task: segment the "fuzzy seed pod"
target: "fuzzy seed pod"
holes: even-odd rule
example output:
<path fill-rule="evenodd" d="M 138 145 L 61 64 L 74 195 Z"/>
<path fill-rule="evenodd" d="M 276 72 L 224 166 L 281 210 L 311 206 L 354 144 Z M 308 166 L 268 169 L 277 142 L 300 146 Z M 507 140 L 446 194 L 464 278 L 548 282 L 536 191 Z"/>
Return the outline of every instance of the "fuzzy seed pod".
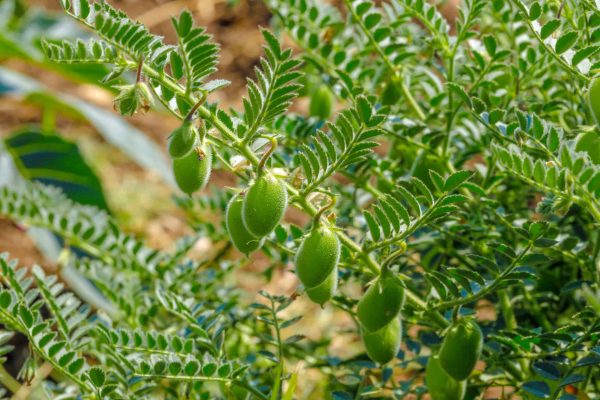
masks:
<path fill-rule="evenodd" d="M 397 279 L 389 274 L 387 274 L 378 279 L 374 284 L 370 286 L 358 303 L 357 312 L 358 319 L 363 329 L 369 332 L 377 331 L 387 325 L 398 316 L 404 303 L 405 294 L 404 289 Z"/>
<path fill-rule="evenodd" d="M 442 367 L 446 373 L 457 381 L 461 381 L 467 379 L 472 372 L 481 354 L 483 346 L 483 335 L 481 330 L 477 323 L 471 319 L 461 319 L 448 329 L 439 354 L 439 359 Z"/>
<path fill-rule="evenodd" d="M 329 118 L 332 112 L 335 101 L 334 95 L 329 88 L 325 85 L 321 85 L 311 93 L 310 99 L 309 112 L 311 116 L 317 117 L 324 120 Z"/>
<path fill-rule="evenodd" d="M 172 158 L 179 158 L 184 156 L 190 152 L 194 147 L 198 136 L 191 122 L 186 120 L 182 125 L 174 130 L 169 137 L 168 148 L 169 153 Z"/>
<path fill-rule="evenodd" d="M 174 159 L 173 164 L 174 174 L 177 185 L 182 191 L 190 195 L 196 191 L 204 187 L 208 181 L 210 176 L 212 165 L 212 149 L 207 145 L 203 145 L 195 148 L 183 157 Z"/>
<path fill-rule="evenodd" d="M 575 150 L 579 152 L 586 152 L 594 164 L 600 165 L 600 133 L 596 130 L 593 130 L 581 133 L 577 138 Z"/>
<path fill-rule="evenodd" d="M 594 78 L 590 84 L 587 97 L 589 107 L 592 115 L 597 126 L 600 127 L 600 78 Z"/>
<path fill-rule="evenodd" d="M 244 197 L 242 213 L 243 221 L 247 230 L 257 237 L 264 237 L 274 230 L 279 223 L 283 216 L 287 207 L 287 192 L 284 182 L 270 174 L 266 173 L 259 176 L 254 183 L 249 189 Z"/>
<path fill-rule="evenodd" d="M 243 196 L 242 194 L 236 194 L 231 200 L 228 205 L 226 213 L 226 227 L 233 245 L 241 252 L 248 255 L 262 246 L 263 240 L 254 236 L 245 227 L 242 220 Z"/>
<path fill-rule="evenodd" d="M 385 364 L 394 359 L 400 348 L 402 336 L 402 324 L 400 318 L 396 317 L 392 321 L 382 328 L 374 332 L 368 332 L 363 329 L 362 332 L 362 339 L 368 355 L 372 360 L 381 364 Z"/>
<path fill-rule="evenodd" d="M 295 261 L 296 267 L 296 272 L 300 280 L 305 286 L 307 295 L 315 302 L 322 305 L 332 297 L 337 287 L 338 275 L 337 266 L 340 255 L 340 243 L 338 237 L 331 229 L 324 227 L 316 227 L 304 239 L 297 252 Z"/>
<path fill-rule="evenodd" d="M 466 390 L 466 381 L 457 381 L 445 373 L 440 363 L 438 356 L 431 356 L 428 361 L 425 378 L 427 387 L 432 400 L 463 400 Z"/>
<path fill-rule="evenodd" d="M 399 102 L 401 98 L 401 93 L 397 86 L 394 82 L 390 82 L 386 84 L 384 89 L 381 95 L 381 102 L 383 106 L 389 105 L 393 105 Z"/>

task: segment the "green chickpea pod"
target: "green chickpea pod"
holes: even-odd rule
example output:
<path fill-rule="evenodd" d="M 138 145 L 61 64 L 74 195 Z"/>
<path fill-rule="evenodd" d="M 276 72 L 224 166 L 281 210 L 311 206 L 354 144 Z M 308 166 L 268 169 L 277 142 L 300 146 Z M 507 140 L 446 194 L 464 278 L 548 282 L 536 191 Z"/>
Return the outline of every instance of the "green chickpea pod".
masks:
<path fill-rule="evenodd" d="M 305 286 L 307 295 L 315 302 L 322 305 L 331 298 L 337 288 L 338 278 L 338 273 L 337 266 L 340 255 L 340 243 L 338 237 L 330 228 L 324 227 L 316 227 L 304 238 L 296 255 L 295 261 L 297 274 L 300 280 Z"/>
<path fill-rule="evenodd" d="M 317 88 L 313 90 L 310 96 L 309 114 L 312 116 L 317 117 L 323 120 L 328 119 L 332 114 L 335 103 L 335 98 L 330 88 L 323 84 L 320 84 Z"/>
<path fill-rule="evenodd" d="M 192 124 L 192 122 L 186 119 L 181 126 L 175 129 L 169 137 L 168 148 L 169 153 L 172 158 L 179 158 L 184 156 L 192 150 L 197 140 L 197 133 Z"/>
<path fill-rule="evenodd" d="M 175 180 L 179 188 L 185 193 L 189 195 L 203 188 L 209 180 L 212 168 L 212 150 L 209 145 L 205 142 L 203 134 L 199 135 L 192 123 L 194 114 L 204 101 L 204 97 L 194 105 L 184 120 L 181 126 L 173 131 L 169 138 L 168 150 L 173 160 L 173 168 Z"/>
<path fill-rule="evenodd" d="M 451 377 L 458 381 L 466 380 L 470 375 L 474 369 L 477 362 L 480 358 L 483 346 L 483 335 L 481 329 L 475 321 L 471 319 L 460 319 L 451 326 L 445 335 L 439 355 L 440 364 L 446 373 Z"/>
<path fill-rule="evenodd" d="M 392 360 L 398 352 L 402 337 L 401 310 L 405 300 L 404 288 L 395 276 L 387 268 L 381 275 L 367 290 L 359 302 L 357 308 L 357 315 L 361 328 L 363 342 L 370 358 L 379 363 L 384 364 Z"/>
<path fill-rule="evenodd" d="M 263 237 L 272 232 L 282 219 L 287 208 L 288 201 L 287 190 L 284 182 L 269 172 L 265 170 L 265 163 L 275 149 L 276 145 L 276 141 L 271 139 L 272 144 L 270 149 L 262 157 L 258 166 L 258 175 L 254 183 L 250 186 L 245 195 L 242 207 L 242 218 L 245 228 L 252 234 L 257 237 Z"/>
<path fill-rule="evenodd" d="M 597 127 L 600 127 L 600 77 L 596 77 L 591 82 L 588 90 L 587 97 L 588 105 L 589 107 Z"/>
<path fill-rule="evenodd" d="M 402 336 L 402 323 L 400 317 L 396 317 L 382 328 L 373 332 L 369 332 L 362 329 L 362 338 L 367 354 L 372 360 L 381 364 L 385 364 L 394 359 L 400 348 Z"/>
<path fill-rule="evenodd" d="M 338 280 L 338 270 L 337 266 L 340 256 L 340 242 L 338 237 L 332 229 L 321 224 L 321 217 L 323 213 L 334 206 L 336 199 L 332 197 L 330 203 L 319 211 L 315 216 L 313 222 L 313 226 L 310 233 L 304 238 L 299 248 L 295 258 L 296 272 L 300 280 L 306 288 L 306 292 L 310 299 L 322 306 L 326 302 L 331 299 L 337 288 Z"/>
<path fill-rule="evenodd" d="M 403 286 L 389 273 L 387 273 L 370 286 L 358 303 L 357 312 L 358 319 L 364 329 L 371 332 L 379 330 L 392 321 L 399 314 L 404 302 L 405 295 Z"/>
<path fill-rule="evenodd" d="M 175 179 L 178 186 L 183 192 L 189 195 L 201 189 L 205 186 L 209 179 L 212 167 L 212 149 L 206 144 L 194 147 L 194 149 L 184 156 L 173 160 L 173 167 Z"/>
<path fill-rule="evenodd" d="M 427 386 L 428 392 L 433 400 L 463 400 L 466 390 L 466 381 L 457 381 L 448 375 L 446 373 L 440 364 L 439 357 L 436 355 L 430 357 L 427 364 L 425 380 Z"/>
<path fill-rule="evenodd" d="M 242 213 L 244 193 L 239 193 L 234 196 L 229 203 L 226 212 L 226 227 L 233 245 L 241 252 L 248 255 L 262 246 L 263 242 L 262 238 L 258 238 L 246 229 L 243 222 Z"/>

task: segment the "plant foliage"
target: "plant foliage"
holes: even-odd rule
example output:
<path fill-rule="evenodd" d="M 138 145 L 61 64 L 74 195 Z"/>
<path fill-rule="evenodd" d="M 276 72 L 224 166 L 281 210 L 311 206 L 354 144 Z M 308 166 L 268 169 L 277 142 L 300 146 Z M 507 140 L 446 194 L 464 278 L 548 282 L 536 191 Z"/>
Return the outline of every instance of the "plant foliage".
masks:
<path fill-rule="evenodd" d="M 222 218 L 204 220 L 199 212 L 224 215 L 232 192 L 214 188 L 176 202 L 189 216 L 196 235 L 180 239 L 173 252 L 155 250 L 121 229 L 119 221 L 98 209 L 78 204 L 53 187 L 35 183 L 0 188 L 0 214 L 24 226 L 46 229 L 63 240 L 59 276 L 20 266 L 5 253 L 0 258 L 0 365 L 14 352 L 12 335 L 24 336 L 30 345 L 25 371 L 37 371 L 48 362 L 56 373 L 39 385 L 49 398 L 293 399 L 304 389 L 303 398 L 403 398 L 428 392 L 421 376 L 431 355 L 436 354 L 449 327 L 461 318 L 475 318 L 485 336 L 480 364 L 465 382 L 470 398 L 484 395 L 490 387 L 523 398 L 600 399 L 600 286 L 600 179 L 598 127 L 586 98 L 589 86 L 600 69 L 600 9 L 595 1 L 463 0 L 454 20 L 425 0 L 346 0 L 337 6 L 317 0 L 264 0 L 274 17 L 272 30 L 262 29 L 265 53 L 249 78 L 240 110 L 224 110 L 211 96 L 229 82 L 209 78 L 218 68 L 219 48 L 205 28 L 196 26 L 188 10 L 171 19 L 176 40 L 172 45 L 104 1 L 60 0 L 65 12 L 96 36 L 88 40 L 43 40 L 44 54 L 55 64 L 108 64 L 107 82 L 119 82 L 119 100 L 134 100 L 129 93 L 145 92 L 177 118 L 193 122 L 202 145 L 212 148 L 215 169 L 233 173 L 241 193 L 267 172 L 285 188 L 289 205 L 304 215 L 297 226 L 284 220 L 260 244 L 271 265 L 263 275 L 269 280 L 277 269 L 288 267 L 309 230 L 325 226 L 342 245 L 325 311 L 314 308 L 302 315 L 306 296 L 301 286 L 290 296 L 261 292 L 253 303 L 231 281 L 246 259 L 235 257 Z M 369 286 L 390 275 L 401 286 L 407 300 L 395 314 L 405 328 L 401 350 L 384 366 L 371 361 L 361 346 L 334 357 L 329 346 L 337 335 L 366 336 L 364 326 L 333 322 L 318 339 L 305 336 L 303 321 L 326 312 L 344 313 L 356 322 L 356 303 Z M 292 105 L 296 99 L 325 85 L 335 94 L 332 118 L 307 118 Z M 220 250 L 200 261 L 186 256 L 199 236 L 208 236 Z M 64 271 L 76 271 L 90 284 L 85 290 L 69 287 Z M 322 383 L 309 390 L 307 369 L 317 370 Z M 295 42 L 297 53 L 281 45 L 283 34 Z M 194 143 L 195 158 L 204 156 Z"/>

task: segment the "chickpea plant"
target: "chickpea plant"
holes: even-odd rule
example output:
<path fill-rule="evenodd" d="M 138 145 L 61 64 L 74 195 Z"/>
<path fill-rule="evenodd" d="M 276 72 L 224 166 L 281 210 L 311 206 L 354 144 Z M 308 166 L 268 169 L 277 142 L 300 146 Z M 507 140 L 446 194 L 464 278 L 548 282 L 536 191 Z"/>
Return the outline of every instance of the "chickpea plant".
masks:
<path fill-rule="evenodd" d="M 246 256 L 263 251 L 276 266 L 294 270 L 301 284 L 292 297 L 261 292 L 264 302 L 243 305 L 238 288 L 228 287 L 225 279 L 242 261 L 217 257 L 198 262 L 185 258 L 194 238 L 183 238 L 172 253 L 154 250 L 121 231 L 117 221 L 99 211 L 73 203 L 55 189 L 36 183 L 0 191 L 0 213 L 28 225 L 46 228 L 66 240 L 62 263 L 78 270 L 103 296 L 108 304 L 85 304 L 85 294 L 68 292 L 61 281 L 35 268 L 30 276 L 5 254 L 0 259 L 0 356 L 11 353 L 10 337 L 16 332 L 28 339 L 30 355 L 19 381 L 3 380 L 9 391 L 24 381 L 39 381 L 32 398 L 292 399 L 297 397 L 334 399 L 430 397 L 434 400 L 463 400 L 492 396 L 505 398 L 600 399 L 600 79 L 600 9 L 595 1 L 463 0 L 455 21 L 448 21 L 433 4 L 422 0 L 344 0 L 339 8 L 318 0 L 264 0 L 274 17 L 271 29 L 262 29 L 265 52 L 248 83 L 241 110 L 223 110 L 211 95 L 229 83 L 209 76 L 217 71 L 219 49 L 205 29 L 196 26 L 188 10 L 171 19 L 177 42 L 170 44 L 104 1 L 60 0 L 65 12 L 97 36 L 88 40 L 42 42 L 46 57 L 57 63 L 102 63 L 113 67 L 106 81 L 116 82 L 115 110 L 127 116 L 156 105 L 183 121 L 167 138 L 176 184 L 185 195 L 177 200 L 188 212 L 202 207 L 222 216 L 222 225 L 196 222 L 194 228 Z M 318 341 L 306 339 L 296 324 L 303 316 L 282 317 L 299 295 L 348 315 L 357 323 L 351 334 L 362 339 L 353 356 L 333 357 L 327 347 L 335 326 Z M 199 192 L 210 183 L 212 169 L 226 170 L 237 176 L 237 189 Z M 292 207 L 307 215 L 306 227 L 289 224 L 284 215 Z M 299 95 L 309 97 L 309 117 L 288 110 Z M 322 383 L 308 390 L 305 369 L 319 369 Z M 46 362 L 56 373 L 45 379 L 36 372 Z M 297 51 L 283 47 L 279 38 L 291 38 Z M 135 83 L 126 84 L 127 71 L 133 72 Z"/>

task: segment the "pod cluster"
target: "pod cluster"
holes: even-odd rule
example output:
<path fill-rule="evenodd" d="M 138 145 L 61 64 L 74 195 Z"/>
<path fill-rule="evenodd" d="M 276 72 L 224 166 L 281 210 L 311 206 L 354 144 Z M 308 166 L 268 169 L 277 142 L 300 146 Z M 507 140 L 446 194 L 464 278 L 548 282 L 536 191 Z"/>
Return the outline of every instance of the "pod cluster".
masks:
<path fill-rule="evenodd" d="M 276 142 L 261 160 L 257 178 L 247 189 L 233 196 L 227 207 L 226 214 L 226 227 L 232 243 L 239 251 L 247 255 L 257 250 L 262 246 L 265 237 L 275 229 L 283 217 L 288 204 L 287 190 L 284 182 L 262 168 L 275 147 Z M 334 231 L 320 224 L 320 211 L 315 220 L 312 230 L 304 238 L 296 254 L 295 260 L 297 275 L 306 288 L 306 292 L 310 299 L 317 303 L 322 305 L 332 297 L 337 288 L 338 278 L 338 272 L 337 267 L 340 256 L 340 242 Z"/>
<path fill-rule="evenodd" d="M 465 394 L 467 378 L 471 375 L 481 355 L 483 344 L 483 335 L 477 323 L 471 319 L 460 319 L 449 328 L 444 338 L 439 354 L 434 356 L 430 357 L 426 370 L 426 382 L 432 400 L 462 400 Z"/>
<path fill-rule="evenodd" d="M 267 172 L 260 174 L 247 190 L 235 195 L 231 200 L 226 211 L 226 227 L 233 245 L 241 252 L 247 255 L 261 247 L 264 241 L 264 237 L 271 233 L 280 222 L 286 210 L 288 201 L 287 192 L 284 182 Z"/>
<path fill-rule="evenodd" d="M 209 180 L 212 166 L 212 151 L 209 145 L 202 142 L 198 133 L 190 120 L 186 119 L 181 126 L 175 129 L 169 137 L 168 146 L 168 152 L 172 159 L 175 180 L 180 190 L 189 195 L 203 188 Z"/>
<path fill-rule="evenodd" d="M 401 311 L 404 304 L 405 295 L 403 286 L 391 273 L 387 272 L 382 274 L 367 290 L 358 303 L 357 315 L 361 328 L 362 339 L 368 355 L 372 360 L 382 364 L 389 362 L 395 357 L 399 350 L 402 337 L 402 328 Z"/>

